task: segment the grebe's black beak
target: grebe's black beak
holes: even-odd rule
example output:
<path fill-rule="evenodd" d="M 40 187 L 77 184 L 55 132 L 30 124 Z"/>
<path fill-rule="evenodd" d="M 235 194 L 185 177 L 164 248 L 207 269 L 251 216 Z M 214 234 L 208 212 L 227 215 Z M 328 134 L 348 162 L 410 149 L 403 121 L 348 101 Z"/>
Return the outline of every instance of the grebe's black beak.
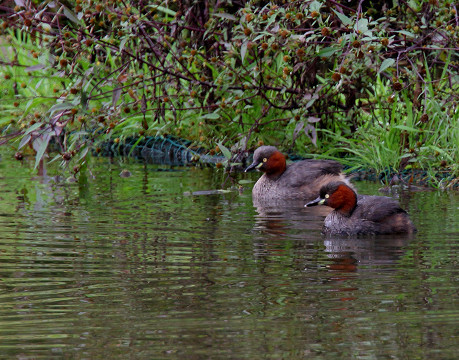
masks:
<path fill-rule="evenodd" d="M 262 165 L 263 163 L 254 162 L 246 168 L 244 172 L 248 172 L 255 169 L 259 169 Z"/>
<path fill-rule="evenodd" d="M 325 199 L 322 199 L 319 195 L 319 197 L 312 201 L 307 203 L 307 204 L 304 205 L 304 207 L 310 207 L 319 205 L 323 205 L 325 201 Z"/>

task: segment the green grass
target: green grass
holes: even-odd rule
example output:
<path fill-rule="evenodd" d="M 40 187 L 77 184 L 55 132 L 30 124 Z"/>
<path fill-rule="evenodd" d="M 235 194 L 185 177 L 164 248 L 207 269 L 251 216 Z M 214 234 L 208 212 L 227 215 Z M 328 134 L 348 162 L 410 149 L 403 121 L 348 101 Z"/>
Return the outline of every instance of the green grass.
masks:
<path fill-rule="evenodd" d="M 440 172 L 447 172 L 456 177 L 459 176 L 459 111 L 454 108 L 447 108 L 440 104 L 436 96 L 436 92 L 430 83 L 426 83 L 425 94 L 424 112 L 416 111 L 408 95 L 408 90 L 402 90 L 396 97 L 390 106 L 385 106 L 381 100 L 378 101 L 376 110 L 363 121 L 363 125 L 358 128 L 351 138 L 328 130 L 321 130 L 324 139 L 328 141 L 328 149 L 324 152 L 323 157 L 338 159 L 348 165 L 350 171 L 373 169 L 376 173 L 391 172 L 395 173 L 406 170 L 417 170 L 422 169 L 428 171 L 431 179 L 430 184 L 436 187 L 442 186 L 441 179 L 437 179 L 433 174 Z M 375 99 L 386 99 L 392 92 L 389 81 L 384 82 L 379 78 L 373 94 Z M 437 89 L 442 88 L 439 82 Z"/>

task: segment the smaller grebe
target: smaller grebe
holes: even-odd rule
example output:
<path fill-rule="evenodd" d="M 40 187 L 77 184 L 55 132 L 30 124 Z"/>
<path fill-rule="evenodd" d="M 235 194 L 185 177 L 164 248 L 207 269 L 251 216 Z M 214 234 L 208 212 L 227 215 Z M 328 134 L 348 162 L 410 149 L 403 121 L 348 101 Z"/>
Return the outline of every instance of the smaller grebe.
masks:
<path fill-rule="evenodd" d="M 305 206 L 326 205 L 334 209 L 325 219 L 323 232 L 328 235 L 347 235 L 372 234 L 389 234 L 404 233 L 409 234 L 414 233 L 416 229 L 405 210 L 400 207 L 397 201 L 389 197 L 379 196 L 358 195 L 346 184 L 342 182 L 332 182 L 322 187 L 320 191 L 320 195 L 317 199 L 306 204 Z"/>

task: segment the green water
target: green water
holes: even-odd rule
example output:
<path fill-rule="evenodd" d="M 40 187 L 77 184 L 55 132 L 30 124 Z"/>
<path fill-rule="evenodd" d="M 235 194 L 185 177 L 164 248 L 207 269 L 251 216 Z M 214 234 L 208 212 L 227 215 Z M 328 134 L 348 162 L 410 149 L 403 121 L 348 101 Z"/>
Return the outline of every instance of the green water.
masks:
<path fill-rule="evenodd" d="M 87 184 L 69 183 L 55 178 L 56 170 L 50 167 L 42 177 L 32 170 L 33 159 L 20 164 L 3 150 L 0 166 L 0 358 L 11 359 L 395 359 L 456 359 L 459 313 L 457 291 L 458 268 L 457 245 L 459 237 L 459 193 L 434 191 L 402 193 L 399 199 L 420 231 L 413 238 L 391 237 L 372 239 L 325 239 L 319 234 L 324 214 L 302 208 L 284 209 L 254 209 L 248 184 L 242 192 L 235 190 L 228 193 L 190 196 L 188 192 L 229 188 L 240 179 L 256 179 L 260 174 L 236 174 L 232 180 L 222 170 L 177 168 L 93 159 Z M 379 184 L 358 182 L 356 186 L 361 193 L 378 194 Z M 125 167 L 132 172 L 132 177 L 122 178 L 118 175 Z"/>

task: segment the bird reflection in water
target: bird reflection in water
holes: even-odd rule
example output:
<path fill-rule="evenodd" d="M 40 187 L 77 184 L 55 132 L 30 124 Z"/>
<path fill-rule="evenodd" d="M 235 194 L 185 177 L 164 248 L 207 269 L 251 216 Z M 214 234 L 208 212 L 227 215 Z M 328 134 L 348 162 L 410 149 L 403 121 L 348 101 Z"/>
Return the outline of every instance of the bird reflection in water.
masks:
<path fill-rule="evenodd" d="M 393 264 L 398 261 L 404 252 L 404 248 L 409 241 L 410 235 L 391 235 L 360 237 L 334 237 L 330 236 L 324 237 L 321 233 L 324 219 L 330 211 L 329 207 L 302 208 L 300 202 L 297 206 L 290 204 L 283 205 L 277 204 L 270 206 L 256 206 L 257 213 L 253 230 L 260 233 L 257 244 L 257 256 L 266 256 L 273 255 L 273 249 L 278 256 L 286 240 L 295 240 L 293 247 L 300 248 L 316 246 L 318 243 L 323 245 L 323 258 L 328 260 L 324 267 L 331 271 L 342 272 L 355 272 L 363 268 L 367 271 L 384 266 Z"/>

